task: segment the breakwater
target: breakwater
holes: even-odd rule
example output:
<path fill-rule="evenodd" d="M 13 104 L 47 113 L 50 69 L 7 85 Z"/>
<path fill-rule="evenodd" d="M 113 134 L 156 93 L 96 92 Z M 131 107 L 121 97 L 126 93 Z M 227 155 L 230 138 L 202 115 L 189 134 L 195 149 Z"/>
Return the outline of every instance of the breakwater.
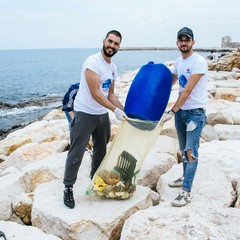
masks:
<path fill-rule="evenodd" d="M 122 47 L 121 46 L 120 51 L 131 51 L 148 50 L 179 50 L 175 47 Z M 236 49 L 234 48 L 221 48 L 214 47 L 210 48 L 194 48 L 194 51 L 201 52 L 209 52 L 213 51 L 220 52 L 231 52 Z"/>

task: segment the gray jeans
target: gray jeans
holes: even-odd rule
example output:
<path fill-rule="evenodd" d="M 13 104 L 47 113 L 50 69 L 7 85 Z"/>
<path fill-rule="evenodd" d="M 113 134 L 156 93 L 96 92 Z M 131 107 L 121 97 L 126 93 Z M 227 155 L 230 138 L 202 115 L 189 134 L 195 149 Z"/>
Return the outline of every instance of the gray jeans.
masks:
<path fill-rule="evenodd" d="M 82 160 L 86 147 L 91 135 L 92 135 L 93 147 L 93 153 L 91 169 L 90 176 L 92 178 L 103 159 L 106 153 L 106 146 L 109 140 L 110 136 L 110 122 L 109 118 L 108 113 L 100 115 L 93 115 L 82 112 L 76 112 L 74 119 L 72 121 L 71 126 L 70 139 L 71 143 L 67 158 L 66 160 L 64 177 L 63 182 L 66 187 L 70 187 L 74 185 L 76 181 L 79 168 L 81 164 Z"/>

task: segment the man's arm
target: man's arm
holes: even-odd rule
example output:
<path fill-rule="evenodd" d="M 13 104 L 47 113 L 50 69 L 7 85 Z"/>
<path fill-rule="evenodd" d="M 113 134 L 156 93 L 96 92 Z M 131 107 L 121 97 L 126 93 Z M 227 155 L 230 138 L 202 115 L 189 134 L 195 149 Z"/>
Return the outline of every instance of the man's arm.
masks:
<path fill-rule="evenodd" d="M 121 104 L 114 91 L 115 87 L 115 81 L 112 81 L 112 83 L 109 89 L 109 93 L 108 97 L 109 101 L 117 107 L 122 110 L 124 109 L 123 105 Z"/>
<path fill-rule="evenodd" d="M 176 83 L 178 79 L 178 75 L 173 73 L 172 74 L 172 86 Z"/>
<path fill-rule="evenodd" d="M 98 74 L 97 74 L 91 70 L 90 69 L 86 69 L 85 74 L 86 80 L 90 90 L 92 96 L 98 103 L 112 111 L 113 111 L 117 108 L 116 107 L 111 101 L 106 98 L 105 98 L 100 89 L 100 80 Z"/>

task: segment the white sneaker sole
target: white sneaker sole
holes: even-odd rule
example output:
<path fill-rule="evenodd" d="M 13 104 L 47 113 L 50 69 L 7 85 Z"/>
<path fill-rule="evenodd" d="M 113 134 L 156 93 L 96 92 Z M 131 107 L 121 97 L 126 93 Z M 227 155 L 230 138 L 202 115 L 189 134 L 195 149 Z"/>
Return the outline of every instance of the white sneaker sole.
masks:
<path fill-rule="evenodd" d="M 176 187 L 182 187 L 183 185 L 183 183 L 178 183 L 180 184 L 168 184 L 168 186 L 173 188 Z"/>
<path fill-rule="evenodd" d="M 171 205 L 175 207 L 181 207 L 185 206 L 189 203 L 191 203 L 191 202 L 190 198 L 187 202 L 180 204 L 182 203 L 172 202 L 171 201 Z"/>

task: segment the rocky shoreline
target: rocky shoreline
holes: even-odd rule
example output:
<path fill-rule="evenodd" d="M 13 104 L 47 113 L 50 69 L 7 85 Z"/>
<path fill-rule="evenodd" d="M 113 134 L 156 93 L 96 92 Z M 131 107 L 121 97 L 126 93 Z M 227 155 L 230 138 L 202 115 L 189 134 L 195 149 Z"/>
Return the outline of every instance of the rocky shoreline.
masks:
<path fill-rule="evenodd" d="M 90 181 L 89 174 L 91 155 L 86 151 L 79 173 L 74 192 L 77 206 L 71 210 L 63 207 L 62 198 L 63 185 L 62 181 L 69 140 L 68 122 L 60 109 L 55 109 L 41 119 L 11 133 L 7 137 L 0 141 L 0 230 L 4 232 L 8 240 L 21 240 L 27 238 L 33 240 L 76 240 L 80 239 L 89 240 L 135 240 L 144 239 L 148 240 L 169 239 L 177 240 L 212 239 L 221 239 L 236 240 L 240 239 L 239 227 L 240 223 L 239 213 L 240 203 L 240 147 L 240 75 L 239 52 L 235 51 L 220 59 L 217 63 L 209 61 L 209 66 L 218 70 L 209 70 L 209 76 L 207 116 L 207 124 L 204 129 L 201 140 L 199 165 L 194 184 L 191 203 L 182 208 L 173 208 L 170 201 L 177 196 L 179 189 L 168 188 L 168 182 L 180 176 L 182 167 L 178 162 L 178 147 L 175 128 L 172 120 L 164 124 L 162 131 L 147 157 L 137 178 L 138 183 L 136 193 L 129 199 L 124 201 L 94 198 L 85 194 Z M 127 72 L 116 80 L 116 91 L 120 100 L 124 104 L 131 82 L 138 70 Z M 111 138 L 110 145 L 118 129 L 120 123 L 115 119 L 114 114 L 110 111 L 111 127 Z M 178 86 L 173 86 L 167 109 L 171 108 L 178 95 Z M 168 62 L 169 69 L 175 64 Z"/>
<path fill-rule="evenodd" d="M 60 108 L 62 103 L 62 97 L 58 96 L 46 96 L 46 97 L 38 99 L 25 101 L 22 102 L 17 104 L 9 104 L 1 102 L 0 103 L 0 109 L 4 111 L 6 110 L 17 109 L 22 109 L 26 107 L 32 107 L 30 106 L 39 107 L 45 107 L 50 106 L 54 104 L 56 106 Z M 29 121 L 27 122 L 15 125 L 10 128 L 4 129 L 0 129 L 0 140 L 5 138 L 8 134 L 18 129 L 20 129 L 28 125 L 33 122 L 33 121 Z M 43 116 L 39 117 L 36 119 L 34 121 L 38 121 L 42 119 L 43 118 L 45 114 Z"/>

